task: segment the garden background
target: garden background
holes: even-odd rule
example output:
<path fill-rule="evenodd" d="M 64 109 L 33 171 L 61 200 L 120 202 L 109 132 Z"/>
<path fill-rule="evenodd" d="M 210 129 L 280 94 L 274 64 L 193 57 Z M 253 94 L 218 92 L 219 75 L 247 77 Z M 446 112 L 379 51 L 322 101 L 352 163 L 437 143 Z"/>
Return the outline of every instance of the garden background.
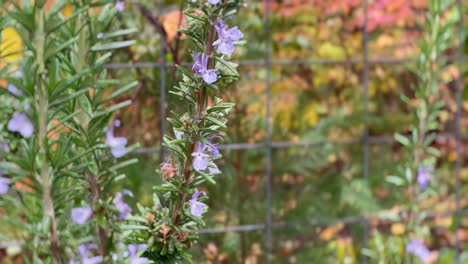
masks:
<path fill-rule="evenodd" d="M 344 0 L 334 1 L 306 0 L 260 1 L 246 0 L 243 7 L 234 20 L 244 34 L 245 44 L 237 49 L 235 59 L 240 65 L 240 81 L 222 91 L 225 99 L 236 103 L 228 125 L 228 139 L 220 148 L 225 159 L 219 168 L 224 172 L 217 179 L 217 184 L 208 187 L 210 209 L 205 218 L 208 226 L 202 232 L 200 244 L 193 249 L 196 263 L 264 263 L 266 250 L 273 252 L 273 263 L 359 263 L 366 260 L 361 253 L 362 248 L 369 248 L 388 258 L 404 252 L 405 221 L 395 221 L 394 215 L 401 214 L 400 205 L 404 199 L 401 189 L 386 181 L 386 176 L 393 174 L 406 155 L 393 136 L 396 132 L 407 134 L 412 120 L 408 107 L 400 98 L 400 94 L 411 95 L 411 87 L 418 80 L 409 69 L 419 51 L 417 44 L 427 4 L 425 0 Z M 134 79 L 140 80 L 138 87 L 121 101 L 131 98 L 134 103 L 117 115 L 124 125 L 115 133 L 127 136 L 131 142 L 142 145 L 133 155 L 141 162 L 128 168 L 126 187 L 136 195 L 134 201 L 151 204 L 152 187 L 161 181 L 153 173 L 168 154 L 161 146 L 161 134 L 173 132 L 165 120 L 172 110 L 183 106 L 167 91 L 179 81 L 174 65 L 190 61 L 184 36 L 177 33 L 177 29 L 184 26 L 181 1 L 126 1 L 125 11 L 119 15 L 115 28 L 138 28 L 139 33 L 132 36 L 137 42 L 129 48 L 114 53 L 113 63 L 106 66 L 114 77 L 125 83 Z M 452 263 L 456 246 L 461 249 L 461 263 L 468 262 L 468 151 L 468 89 L 463 89 L 461 102 L 457 102 L 457 77 L 462 79 L 462 88 L 468 86 L 467 71 L 468 42 L 461 46 L 463 57 L 457 56 L 458 35 L 452 35 L 453 41 L 445 54 L 453 64 L 444 71 L 443 78 L 448 82 L 440 88 L 440 99 L 446 103 L 441 119 L 443 129 L 438 134 L 435 145 L 442 153 L 434 173 L 437 196 L 428 198 L 421 205 L 431 213 L 425 224 L 432 234 L 429 246 L 438 263 Z M 466 33 L 468 22 L 468 2 L 462 1 L 463 25 L 453 31 Z M 454 223 L 457 190 L 461 221 L 457 229 Z M 7 29 L 2 33 L 10 39 L 15 38 L 15 32 Z M 456 122 L 457 107 L 461 108 L 460 122 Z M 461 73 L 456 61 L 462 61 Z"/>

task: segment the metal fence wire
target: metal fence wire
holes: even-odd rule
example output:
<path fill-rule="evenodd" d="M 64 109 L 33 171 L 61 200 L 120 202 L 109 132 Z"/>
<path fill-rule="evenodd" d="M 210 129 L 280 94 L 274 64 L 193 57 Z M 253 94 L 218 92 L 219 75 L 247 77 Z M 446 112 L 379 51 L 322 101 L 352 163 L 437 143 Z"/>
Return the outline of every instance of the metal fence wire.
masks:
<path fill-rule="evenodd" d="M 266 46 L 263 60 L 247 60 L 238 62 L 240 66 L 253 66 L 264 67 L 266 71 L 266 106 L 265 125 L 266 137 L 263 143 L 238 143 L 221 145 L 219 149 L 230 150 L 264 149 L 266 158 L 265 169 L 265 190 L 266 202 L 265 222 L 219 228 L 199 230 L 199 234 L 206 234 L 236 232 L 247 232 L 263 230 L 265 234 L 264 247 L 266 251 L 266 263 L 272 263 L 273 244 L 272 229 L 287 228 L 302 226 L 328 226 L 340 223 L 347 224 L 360 224 L 363 228 L 362 246 L 367 247 L 369 236 L 369 219 L 379 218 L 377 214 L 366 214 L 358 216 L 339 218 L 329 221 L 321 221 L 317 219 L 306 219 L 300 222 L 286 222 L 272 223 L 272 214 L 272 153 L 273 149 L 294 147 L 313 148 L 329 143 L 333 144 L 358 145 L 362 146 L 363 164 L 363 178 L 367 180 L 369 175 L 369 148 L 371 144 L 381 144 L 395 142 L 393 137 L 379 136 L 369 136 L 369 66 L 374 65 L 391 65 L 408 63 L 410 59 L 399 59 L 389 58 L 369 59 L 369 34 L 367 29 L 368 19 L 368 0 L 363 0 L 362 5 L 364 12 L 362 31 L 363 38 L 362 43 L 363 54 L 361 58 L 355 58 L 348 60 L 272 60 L 271 44 L 272 34 L 270 16 L 271 11 L 270 0 L 265 0 L 264 5 L 265 9 L 264 18 L 264 29 Z M 364 130 L 361 138 L 345 141 L 290 142 L 272 142 L 271 96 L 271 75 L 272 67 L 278 65 L 345 65 L 347 64 L 358 64 L 363 65 L 361 84 L 363 90 L 364 120 Z M 454 130 L 447 133 L 456 138 L 456 155 L 454 179 L 456 195 L 455 210 L 444 212 L 438 212 L 426 213 L 428 217 L 445 216 L 455 216 L 455 242 L 456 254 L 454 262 L 459 264 L 460 250 L 460 220 L 462 216 L 468 215 L 468 210 L 460 210 L 460 195 L 461 185 L 460 178 L 462 163 L 462 142 L 468 139 L 468 135 L 461 134 L 462 93 L 463 89 L 462 74 L 462 64 L 468 60 L 462 53 L 463 41 L 462 0 L 457 0 L 457 8 L 460 18 L 457 28 L 458 42 L 456 56 L 450 59 L 455 62 L 459 73 L 456 82 L 456 97 L 457 107 Z M 127 64 L 109 64 L 105 66 L 110 69 L 159 68 L 160 78 L 160 98 L 161 136 L 166 132 L 166 69 L 173 66 L 173 63 L 166 62 L 165 56 L 166 44 L 165 39 L 161 38 L 159 63 L 148 62 Z M 136 151 L 138 154 L 155 153 L 159 152 L 161 159 L 164 159 L 164 148 L 160 146 L 148 148 L 142 148 Z M 164 0 L 159 1 L 159 13 L 164 7 Z M 369 260 L 363 255 L 361 262 L 366 264 Z M 191 63 L 181 63 L 188 67 Z"/>

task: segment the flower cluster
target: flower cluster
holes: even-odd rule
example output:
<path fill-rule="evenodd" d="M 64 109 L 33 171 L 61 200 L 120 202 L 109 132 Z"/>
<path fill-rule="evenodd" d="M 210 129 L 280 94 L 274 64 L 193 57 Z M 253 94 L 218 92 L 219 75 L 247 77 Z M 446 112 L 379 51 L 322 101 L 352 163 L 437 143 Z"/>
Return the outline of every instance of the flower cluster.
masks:
<path fill-rule="evenodd" d="M 418 257 L 422 262 L 426 263 L 429 259 L 430 255 L 430 251 L 429 250 L 424 244 L 423 240 L 419 239 L 413 239 L 406 247 L 406 251 L 409 253 L 411 253 Z"/>

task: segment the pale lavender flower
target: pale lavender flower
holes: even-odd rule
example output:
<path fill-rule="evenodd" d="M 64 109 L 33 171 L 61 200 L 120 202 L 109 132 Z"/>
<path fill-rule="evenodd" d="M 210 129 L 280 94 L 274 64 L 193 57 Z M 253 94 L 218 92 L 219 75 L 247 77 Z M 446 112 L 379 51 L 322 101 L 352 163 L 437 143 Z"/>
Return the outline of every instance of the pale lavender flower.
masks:
<path fill-rule="evenodd" d="M 146 249 L 146 245 L 142 244 L 138 245 L 133 244 L 129 245 L 128 244 L 128 248 L 130 259 L 130 264 L 145 264 L 149 263 L 149 259 L 148 259 L 144 257 L 139 257 L 138 254 L 140 250 L 144 250 Z"/>
<path fill-rule="evenodd" d="M 216 134 L 207 138 L 210 144 L 207 146 L 209 150 L 211 153 L 211 157 L 214 158 L 220 155 L 219 148 L 218 150 L 219 143 L 213 143 L 214 139 L 217 138 L 223 138 L 218 134 Z"/>
<path fill-rule="evenodd" d="M 220 155 L 219 148 L 218 150 L 219 143 L 212 143 L 215 137 L 209 137 L 208 140 L 211 143 L 207 146 L 211 154 L 211 157 L 214 158 Z M 216 137 L 218 137 L 217 135 Z"/>
<path fill-rule="evenodd" d="M 100 39 L 102 39 L 104 35 L 104 33 L 100 32 L 97 34 L 97 38 Z"/>
<path fill-rule="evenodd" d="M 215 26 L 216 30 L 217 30 L 218 38 L 212 45 L 217 46 L 219 52 L 225 55 L 230 55 L 233 53 L 234 49 L 234 43 L 232 42 L 238 41 L 243 38 L 243 33 L 239 30 L 237 26 L 236 27 L 228 28 L 225 23 L 224 20 L 220 19 L 218 21 L 218 25 Z"/>
<path fill-rule="evenodd" d="M 211 155 L 213 158 L 218 156 L 220 155 L 219 148 L 218 150 L 219 143 L 213 143 L 215 144 L 211 144 L 210 147 Z"/>
<path fill-rule="evenodd" d="M 3 172 L 1 168 L 0 171 L 0 195 L 6 194 L 8 192 L 9 188 L 10 179 L 5 177 L 1 177 L 3 176 Z"/>
<path fill-rule="evenodd" d="M 119 12 L 123 12 L 125 8 L 125 4 L 124 1 L 118 0 L 117 0 L 115 4 L 115 6 Z"/>
<path fill-rule="evenodd" d="M 209 3 L 214 5 L 218 4 L 221 0 L 208 0 Z"/>
<path fill-rule="evenodd" d="M 24 93 L 20 90 L 14 85 L 10 83 L 9 83 L 7 87 L 7 90 L 11 93 L 17 96 L 22 96 L 23 94 Z"/>
<path fill-rule="evenodd" d="M 14 73 L 14 77 L 18 78 L 22 78 L 24 76 L 22 72 L 20 71 L 15 71 Z"/>
<path fill-rule="evenodd" d="M 429 185 L 431 177 L 431 174 L 433 170 L 431 167 L 419 167 L 417 171 L 418 175 L 417 177 L 417 181 L 421 190 L 424 190 Z"/>
<path fill-rule="evenodd" d="M 199 198 L 200 194 L 206 195 L 206 193 L 205 192 L 201 192 L 197 189 L 195 189 L 195 191 L 192 197 L 189 201 L 190 211 L 192 215 L 199 217 L 201 217 L 204 212 L 204 211 L 207 206 L 207 205 L 203 203 L 198 201 L 198 196 Z"/>
<path fill-rule="evenodd" d="M 195 54 L 195 62 L 192 67 L 192 71 L 193 70 L 200 76 L 201 76 L 206 83 L 211 84 L 217 81 L 217 75 L 215 70 L 213 69 L 207 69 L 208 65 L 209 56 L 206 55 L 199 52 Z"/>
<path fill-rule="evenodd" d="M 406 247 L 406 251 L 415 255 L 423 262 L 427 262 L 428 261 L 430 256 L 430 252 L 428 248 L 424 245 L 424 243 L 422 239 L 413 239 Z"/>
<path fill-rule="evenodd" d="M 5 152 L 9 153 L 10 151 L 10 149 L 8 143 L 4 142 L 0 142 L 0 149 L 1 147 L 4 151 Z M 1 154 L 0 156 L 1 158 Z"/>
<path fill-rule="evenodd" d="M 8 178 L 3 177 L 3 171 L 4 170 L 0 169 L 0 195 L 6 194 L 8 192 L 9 188 L 10 179 Z M 10 150 L 8 144 L 5 142 L 0 142 L 0 148 L 2 148 L 6 153 L 10 152 Z M 0 158 L 2 158 L 2 156 L 0 153 Z"/>
<path fill-rule="evenodd" d="M 100 256 L 88 257 L 88 250 L 93 248 L 97 248 L 97 246 L 93 244 L 89 244 L 87 245 L 81 245 L 79 246 L 79 250 L 81 257 L 81 263 L 84 264 L 97 264 L 102 262 L 104 257 Z"/>
<path fill-rule="evenodd" d="M 177 139 L 181 139 L 185 138 L 185 133 L 182 131 L 178 130 L 174 130 L 174 134 L 176 138 Z"/>
<path fill-rule="evenodd" d="M 121 122 L 119 119 L 117 119 L 113 121 L 113 126 L 118 128 L 119 127 L 120 127 L 122 123 Z"/>
<path fill-rule="evenodd" d="M 81 207 L 76 208 L 73 208 L 71 211 L 71 220 L 77 224 L 82 225 L 86 223 L 91 217 L 93 212 L 91 207 Z"/>
<path fill-rule="evenodd" d="M 25 113 L 15 112 L 9 122 L 7 127 L 9 131 L 13 132 L 17 132 L 21 134 L 24 138 L 28 138 L 32 136 L 34 132 L 34 126 L 33 124 Z"/>
<path fill-rule="evenodd" d="M 198 146 L 196 151 L 191 154 L 193 158 L 193 160 L 192 164 L 195 170 L 200 171 L 207 169 L 208 165 L 208 160 L 206 159 L 210 156 L 202 152 L 205 150 L 206 146 L 204 143 L 200 142 L 198 142 Z"/>
<path fill-rule="evenodd" d="M 124 202 L 124 196 L 127 195 L 133 197 L 133 193 L 127 190 L 124 190 L 121 192 L 116 193 L 116 195 L 114 199 L 114 206 L 116 207 L 120 214 L 119 215 L 119 219 L 123 221 L 132 210 L 130 206 Z"/>
<path fill-rule="evenodd" d="M 221 172 L 215 163 L 211 163 L 208 168 L 210 174 L 217 174 L 221 173 Z"/>
<path fill-rule="evenodd" d="M 115 137 L 113 128 L 109 128 L 106 133 L 106 143 L 111 149 L 111 153 L 115 158 L 119 158 L 125 155 L 126 153 L 126 146 L 128 142 L 127 138 L 123 137 Z"/>

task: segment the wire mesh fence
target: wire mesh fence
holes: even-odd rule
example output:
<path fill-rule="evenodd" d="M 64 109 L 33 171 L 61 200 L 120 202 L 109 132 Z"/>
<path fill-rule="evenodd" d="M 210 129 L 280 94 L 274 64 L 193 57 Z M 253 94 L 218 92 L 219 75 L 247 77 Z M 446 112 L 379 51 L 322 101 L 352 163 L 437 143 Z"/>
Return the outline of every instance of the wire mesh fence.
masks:
<path fill-rule="evenodd" d="M 272 230 L 297 226 L 325 226 L 340 223 L 349 223 L 360 224 L 364 230 L 362 240 L 363 247 L 367 247 L 369 236 L 369 220 L 379 218 L 379 213 L 361 215 L 341 218 L 325 221 L 317 219 L 305 219 L 299 222 L 272 222 L 272 195 L 274 191 L 272 187 L 272 151 L 276 149 L 293 147 L 306 148 L 317 148 L 324 144 L 331 144 L 356 145 L 362 148 L 363 171 L 362 178 L 367 180 L 369 176 L 369 149 L 371 145 L 392 143 L 396 141 L 390 136 L 372 136 L 369 132 L 369 67 L 373 65 L 396 65 L 409 63 L 412 59 L 384 58 L 369 58 L 369 33 L 367 29 L 368 17 L 368 1 L 364 0 L 362 4 L 364 18 L 362 28 L 362 56 L 345 60 L 328 60 L 324 59 L 308 60 L 276 60 L 272 58 L 271 46 L 272 36 L 270 13 L 270 1 L 265 1 L 264 26 L 263 25 L 266 45 L 262 60 L 248 60 L 236 62 L 241 66 L 248 66 L 263 67 L 266 71 L 265 85 L 266 109 L 265 118 L 266 122 L 264 128 L 266 135 L 262 142 L 252 143 L 236 143 L 220 145 L 221 150 L 245 150 L 256 149 L 265 151 L 265 219 L 264 223 L 253 223 L 242 225 L 200 230 L 200 234 L 208 234 L 234 232 L 248 232 L 261 230 L 265 232 L 264 247 L 267 253 L 267 263 L 272 263 L 270 256 L 274 249 L 273 244 Z M 363 65 L 362 75 L 360 79 L 363 94 L 362 103 L 364 107 L 364 128 L 361 137 L 350 140 L 334 141 L 297 142 L 289 141 L 276 142 L 272 140 L 271 93 L 272 86 L 271 73 L 273 66 L 316 65 L 349 65 L 356 64 Z M 429 213 L 428 217 L 433 217 L 441 215 L 450 216 L 455 215 L 455 235 L 456 261 L 458 261 L 460 245 L 460 240 L 458 236 L 460 225 L 460 218 L 468 213 L 468 211 L 460 209 L 461 189 L 460 175 L 462 164 L 462 141 L 467 140 L 468 136 L 461 133 L 462 92 L 462 74 L 459 74 L 456 84 L 457 89 L 456 96 L 457 107 L 455 128 L 447 133 L 456 138 L 456 157 L 454 178 L 456 194 L 456 201 L 455 210 Z M 166 95 L 167 91 L 166 70 L 175 64 L 166 61 L 165 51 L 167 47 L 163 37 L 159 47 L 160 51 L 159 62 L 142 62 L 126 64 L 107 64 L 107 69 L 123 69 L 152 68 L 159 69 L 160 83 L 159 83 L 161 135 L 166 133 L 167 125 L 165 121 L 166 117 Z M 457 33 L 459 41 L 455 57 L 448 59 L 456 64 L 458 72 L 462 72 L 462 64 L 468 60 L 462 55 L 463 21 L 459 21 Z M 165 152 L 163 146 L 157 146 L 146 148 L 140 148 L 135 152 L 142 155 L 154 153 L 159 153 L 160 159 L 164 160 Z M 459 0 L 457 6 L 461 18 L 462 16 L 462 7 L 461 0 Z M 164 6 L 163 1 L 160 1 L 159 10 L 163 10 Z M 368 259 L 364 255 L 361 263 L 367 263 Z M 190 63 L 184 62 L 182 66 L 190 66 Z"/>

